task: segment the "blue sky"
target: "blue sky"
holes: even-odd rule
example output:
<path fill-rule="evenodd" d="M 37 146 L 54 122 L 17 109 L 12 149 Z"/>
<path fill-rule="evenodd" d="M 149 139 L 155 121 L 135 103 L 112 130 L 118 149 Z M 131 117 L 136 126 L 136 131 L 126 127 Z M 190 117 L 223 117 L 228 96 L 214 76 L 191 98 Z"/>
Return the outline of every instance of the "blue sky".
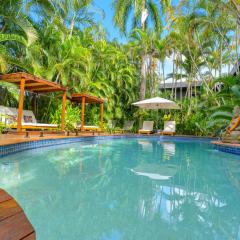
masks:
<path fill-rule="evenodd" d="M 120 42 L 124 43 L 125 42 L 127 41 L 126 37 L 122 35 L 116 26 L 114 26 L 113 20 L 114 12 L 111 5 L 112 5 L 112 0 L 95 0 L 94 6 L 97 8 L 104 10 L 105 14 L 105 18 L 103 20 L 100 14 L 97 18 L 106 30 L 107 31 L 109 40 L 113 40 L 115 38 Z M 165 67 L 165 71 L 166 75 L 172 72 L 172 61 L 171 57 L 167 59 L 166 58 Z"/>
<path fill-rule="evenodd" d="M 114 13 L 114 12 L 111 5 L 113 1 L 111 0 L 95 0 L 95 1 L 94 5 L 98 8 L 102 9 L 105 13 L 105 18 L 102 20 L 100 15 L 97 19 L 98 20 L 102 21 L 102 25 L 103 25 L 106 30 L 108 34 L 108 38 L 111 40 L 115 39 L 114 38 L 118 39 L 118 41 L 122 42 L 126 42 L 126 39 L 114 25 L 113 19 Z"/>
<path fill-rule="evenodd" d="M 113 40 L 115 38 L 120 42 L 125 43 L 123 42 L 127 42 L 127 40 L 125 36 L 123 36 L 118 29 L 114 24 L 113 20 L 114 12 L 111 5 L 112 4 L 112 0 L 95 0 L 95 4 L 94 2 L 95 7 L 102 9 L 105 13 L 105 17 L 102 21 L 102 19 L 100 15 L 96 18 L 102 23 L 103 26 L 106 30 L 107 31 L 109 40 Z M 167 58 L 165 64 L 165 71 L 166 75 L 172 72 L 172 61 L 171 57 L 169 58 Z"/>

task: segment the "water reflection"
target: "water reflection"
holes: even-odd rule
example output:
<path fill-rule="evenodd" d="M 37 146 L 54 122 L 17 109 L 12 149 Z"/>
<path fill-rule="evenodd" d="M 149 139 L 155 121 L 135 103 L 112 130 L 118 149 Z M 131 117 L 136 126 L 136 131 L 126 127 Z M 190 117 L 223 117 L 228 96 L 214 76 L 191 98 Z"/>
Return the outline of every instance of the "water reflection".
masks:
<path fill-rule="evenodd" d="M 142 164 L 130 170 L 134 173 L 134 174 L 147 177 L 153 180 L 170 180 L 170 178 L 174 176 L 177 172 L 177 166 L 168 164 L 169 165 L 157 164 Z"/>
<path fill-rule="evenodd" d="M 240 233 L 240 160 L 238 156 L 222 153 L 212 150 L 209 144 L 196 142 L 163 142 L 156 139 L 132 139 L 130 140 L 120 140 L 83 144 L 73 144 L 27 152 L 19 154 L 17 161 L 14 155 L 0 162 L 0 186 L 6 189 L 17 198 L 26 211 L 37 231 L 39 239 L 103 239 L 145 239 L 239 239 Z"/>

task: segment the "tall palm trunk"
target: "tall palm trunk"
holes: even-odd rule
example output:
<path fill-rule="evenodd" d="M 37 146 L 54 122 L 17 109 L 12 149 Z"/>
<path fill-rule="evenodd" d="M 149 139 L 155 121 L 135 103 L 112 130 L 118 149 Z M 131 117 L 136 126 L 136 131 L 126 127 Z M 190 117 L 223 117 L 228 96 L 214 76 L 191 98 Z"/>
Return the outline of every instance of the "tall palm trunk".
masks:
<path fill-rule="evenodd" d="M 172 83 L 172 99 L 174 97 L 174 93 L 175 81 L 175 49 L 173 52 L 173 68 Z"/>
<path fill-rule="evenodd" d="M 146 54 L 144 50 L 143 49 L 141 56 L 141 75 L 140 92 L 140 100 L 143 100 L 145 98 L 146 86 L 146 56 L 145 56 Z M 148 15 L 147 10 L 145 7 L 146 5 L 146 1 L 144 0 L 142 0 L 142 8 L 141 23 L 141 27 L 144 32 L 145 30 L 146 20 Z"/>
<path fill-rule="evenodd" d="M 178 77 L 176 76 L 175 79 L 174 94 L 174 99 L 177 100 L 177 83 Z M 176 61 L 176 75 L 178 74 L 179 65 L 178 54 L 177 52 Z"/>
<path fill-rule="evenodd" d="M 165 64 L 163 59 L 161 63 L 162 65 L 162 70 L 163 78 L 164 92 L 166 92 L 166 87 L 165 74 Z"/>
<path fill-rule="evenodd" d="M 181 67 L 180 65 L 180 83 L 181 81 L 180 86 L 180 100 L 182 101 L 183 96 L 182 89 L 183 91 L 182 87 L 183 79 L 182 74 L 183 76 L 183 70 L 182 66 Z M 182 64 L 183 62 L 182 54 L 180 55 L 181 59 L 180 61 L 181 61 L 181 66 Z"/>
<path fill-rule="evenodd" d="M 236 69 L 237 76 L 239 73 L 239 25 L 237 21 L 236 32 L 235 36 L 236 40 L 236 51 L 237 65 L 237 71 Z"/>
<path fill-rule="evenodd" d="M 222 47 L 223 47 L 222 44 L 222 39 L 220 39 L 220 60 L 219 73 L 219 77 L 222 77 L 222 70 L 223 58 L 222 54 L 223 56 L 222 52 L 223 50 Z"/>
<path fill-rule="evenodd" d="M 140 100 L 143 100 L 145 98 L 146 86 L 146 59 L 144 51 L 141 56 L 141 76 L 140 91 Z"/>

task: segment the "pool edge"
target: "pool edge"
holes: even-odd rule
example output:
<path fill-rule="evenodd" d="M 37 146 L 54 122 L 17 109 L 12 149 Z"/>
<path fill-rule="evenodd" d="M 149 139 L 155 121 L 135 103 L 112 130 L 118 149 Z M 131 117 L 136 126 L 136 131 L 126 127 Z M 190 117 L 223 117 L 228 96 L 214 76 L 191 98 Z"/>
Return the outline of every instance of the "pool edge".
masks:
<path fill-rule="evenodd" d="M 149 135 L 150 136 L 142 135 L 132 135 L 128 134 L 130 135 L 111 135 L 87 136 L 71 137 L 59 138 L 45 139 L 29 141 L 3 145 L 0 146 L 0 158 L 13 154 L 28 150 L 39 148 L 48 147 L 56 145 L 60 145 L 79 142 L 88 142 L 97 140 L 110 139 L 132 138 L 156 138 L 168 140 L 187 140 L 204 141 L 208 141 L 210 142 L 216 139 L 214 138 L 206 137 L 184 136 L 171 136 Z"/>
<path fill-rule="evenodd" d="M 240 144 L 222 143 L 224 142 L 218 141 L 213 141 L 211 142 L 216 150 L 223 152 L 230 153 L 236 155 L 240 155 Z"/>

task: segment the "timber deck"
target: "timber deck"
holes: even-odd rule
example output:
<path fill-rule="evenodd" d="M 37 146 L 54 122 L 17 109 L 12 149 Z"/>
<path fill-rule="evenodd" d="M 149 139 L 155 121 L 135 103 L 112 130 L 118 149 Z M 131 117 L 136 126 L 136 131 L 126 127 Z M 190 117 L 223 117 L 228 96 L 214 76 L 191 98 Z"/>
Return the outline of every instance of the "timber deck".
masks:
<path fill-rule="evenodd" d="M 53 139 L 73 138 L 76 137 L 76 138 L 83 137 L 93 136 L 93 133 L 96 137 L 97 135 L 101 136 L 108 135 L 110 134 L 101 133 L 87 132 L 82 132 L 84 133 L 79 133 L 79 135 L 77 136 L 73 133 L 68 136 L 67 136 L 63 134 L 46 134 L 44 133 L 43 137 L 40 137 L 38 132 L 38 134 L 29 133 L 29 137 L 27 139 L 23 133 L 22 135 L 16 134 L 0 134 L 0 146 L 4 146 L 7 145 L 20 143 L 27 142 L 44 140 Z"/>
<path fill-rule="evenodd" d="M 35 231 L 31 224 L 27 218 L 23 210 L 13 198 L 7 193 L 4 190 L 0 189 L 0 239 L 3 240 L 35 240 L 36 236 Z"/>

